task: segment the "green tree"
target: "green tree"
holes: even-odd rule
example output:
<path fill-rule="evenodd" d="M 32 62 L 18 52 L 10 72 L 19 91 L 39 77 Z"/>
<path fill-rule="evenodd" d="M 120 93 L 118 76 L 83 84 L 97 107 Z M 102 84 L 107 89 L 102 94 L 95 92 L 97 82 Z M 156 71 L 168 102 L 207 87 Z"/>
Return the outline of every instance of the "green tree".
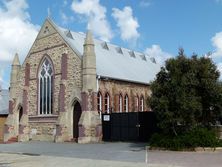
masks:
<path fill-rule="evenodd" d="M 187 58 L 184 53 L 183 49 L 180 49 L 177 58 L 172 58 L 166 61 L 165 65 L 157 75 L 155 81 L 151 83 L 152 96 L 148 99 L 148 103 L 153 111 L 157 113 L 157 117 L 159 121 L 159 126 L 165 133 L 177 135 L 179 131 L 180 132 L 186 132 L 198 126 L 210 127 L 210 125 L 215 124 L 221 115 L 222 107 L 222 85 L 219 79 L 220 74 L 215 65 L 210 58 L 202 57 L 199 58 L 195 53 L 191 58 Z"/>

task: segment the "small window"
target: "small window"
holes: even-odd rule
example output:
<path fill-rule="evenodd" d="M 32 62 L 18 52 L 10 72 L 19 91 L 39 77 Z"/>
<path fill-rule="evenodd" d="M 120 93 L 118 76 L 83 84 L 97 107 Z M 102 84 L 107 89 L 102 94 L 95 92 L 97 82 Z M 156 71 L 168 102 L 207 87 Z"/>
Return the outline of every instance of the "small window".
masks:
<path fill-rule="evenodd" d="M 122 110 L 122 103 L 123 99 L 121 93 L 119 96 L 119 111 L 121 114 Z"/>
<path fill-rule="evenodd" d="M 146 57 L 143 53 L 141 56 L 140 54 L 141 59 L 145 61 L 146 61 Z"/>
<path fill-rule="evenodd" d="M 69 38 L 74 39 L 70 30 L 66 30 L 68 31 L 65 31 L 66 36 Z"/>
<path fill-rule="evenodd" d="M 135 58 L 135 54 L 134 51 L 130 51 L 129 53 L 131 57 Z"/>
<path fill-rule="evenodd" d="M 152 62 L 156 64 L 156 61 L 154 57 L 152 57 L 150 58 L 151 62 Z"/>
<path fill-rule="evenodd" d="M 122 54 L 123 54 L 123 52 L 121 48 L 122 47 L 117 47 L 116 49 L 117 53 Z"/>
<path fill-rule="evenodd" d="M 136 111 L 139 111 L 139 98 L 140 97 L 136 96 L 136 108 L 135 106 Z"/>
<path fill-rule="evenodd" d="M 101 119 L 102 109 L 102 96 L 100 92 L 98 92 L 97 97 L 97 109 L 100 116 Z"/>
<path fill-rule="evenodd" d="M 105 98 L 105 111 L 106 113 L 110 113 L 110 97 L 108 93 L 106 93 Z"/>
<path fill-rule="evenodd" d="M 142 111 L 143 113 L 144 109 L 144 100 L 143 96 L 141 96 L 140 101 L 140 111 Z"/>
<path fill-rule="evenodd" d="M 128 112 L 129 103 L 128 96 L 129 95 L 125 95 L 124 100 L 124 111 L 127 112 Z"/>
<path fill-rule="evenodd" d="M 103 49 L 108 50 L 109 50 L 108 46 L 106 42 L 103 42 L 101 45 Z"/>

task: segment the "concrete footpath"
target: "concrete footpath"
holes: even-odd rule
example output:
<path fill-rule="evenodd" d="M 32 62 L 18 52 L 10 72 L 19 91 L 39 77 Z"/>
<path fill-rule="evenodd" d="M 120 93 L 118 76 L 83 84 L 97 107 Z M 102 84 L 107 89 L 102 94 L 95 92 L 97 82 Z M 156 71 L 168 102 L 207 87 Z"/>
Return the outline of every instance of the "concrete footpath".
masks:
<path fill-rule="evenodd" d="M 67 167 L 71 166 L 84 167 L 222 167 L 222 151 L 218 151 L 212 152 L 213 151 L 197 152 L 185 152 L 167 151 L 149 150 L 147 156 L 145 149 L 146 143 L 133 143 L 111 142 L 88 144 L 65 143 L 37 142 L 32 141 L 28 142 L 20 143 L 4 144 L 0 144 L 0 167 L 44 167 Z M 148 164 L 145 163 L 145 157 L 148 157 Z"/>
<path fill-rule="evenodd" d="M 27 155 L 19 154 L 14 154 L 0 153 L 0 167 L 71 167 L 75 166 L 80 167 L 170 167 L 172 166 L 153 165 L 149 165 L 144 163 L 130 162 L 111 161 L 103 160 L 84 159 L 67 157 L 44 156 L 40 155 L 40 156 Z"/>

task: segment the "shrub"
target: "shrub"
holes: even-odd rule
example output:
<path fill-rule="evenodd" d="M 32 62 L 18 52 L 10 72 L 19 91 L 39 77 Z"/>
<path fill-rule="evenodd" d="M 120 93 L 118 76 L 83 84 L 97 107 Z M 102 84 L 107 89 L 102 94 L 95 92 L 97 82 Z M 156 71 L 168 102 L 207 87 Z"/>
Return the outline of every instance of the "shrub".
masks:
<path fill-rule="evenodd" d="M 221 140 L 219 140 L 215 132 L 211 130 L 209 130 L 205 128 L 196 128 L 184 133 L 182 133 L 176 136 L 172 135 L 160 134 L 155 134 L 151 137 L 150 144 L 151 147 L 159 147 L 171 150 L 175 150 L 192 149 L 192 150 L 196 147 L 214 147 L 221 146 L 222 142 Z"/>

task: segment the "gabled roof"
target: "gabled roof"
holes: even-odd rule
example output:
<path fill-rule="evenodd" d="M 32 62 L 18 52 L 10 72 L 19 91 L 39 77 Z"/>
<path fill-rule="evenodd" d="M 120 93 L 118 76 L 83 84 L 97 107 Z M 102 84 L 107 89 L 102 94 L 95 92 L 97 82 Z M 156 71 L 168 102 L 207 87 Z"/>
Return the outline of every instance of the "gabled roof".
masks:
<path fill-rule="evenodd" d="M 150 60 L 151 57 L 142 53 L 130 50 L 101 40 L 94 39 L 96 59 L 96 68 L 97 76 L 114 79 L 133 82 L 145 84 L 149 84 L 153 80 L 154 80 L 156 75 L 160 70 L 160 65 L 159 65 Z M 73 38 L 67 37 L 67 29 L 57 26 L 52 20 L 48 19 L 48 20 L 55 28 L 60 34 L 63 38 L 77 54 L 81 57 L 83 56 L 83 48 L 84 40 L 86 35 L 82 33 L 72 32 L 74 31 L 69 31 Z M 103 48 L 104 43 L 108 50 Z"/>
<path fill-rule="evenodd" d="M 9 100 L 9 91 L 4 89 L 0 89 L 0 115 L 4 115 L 8 114 L 9 110 L 8 112 Z"/>

